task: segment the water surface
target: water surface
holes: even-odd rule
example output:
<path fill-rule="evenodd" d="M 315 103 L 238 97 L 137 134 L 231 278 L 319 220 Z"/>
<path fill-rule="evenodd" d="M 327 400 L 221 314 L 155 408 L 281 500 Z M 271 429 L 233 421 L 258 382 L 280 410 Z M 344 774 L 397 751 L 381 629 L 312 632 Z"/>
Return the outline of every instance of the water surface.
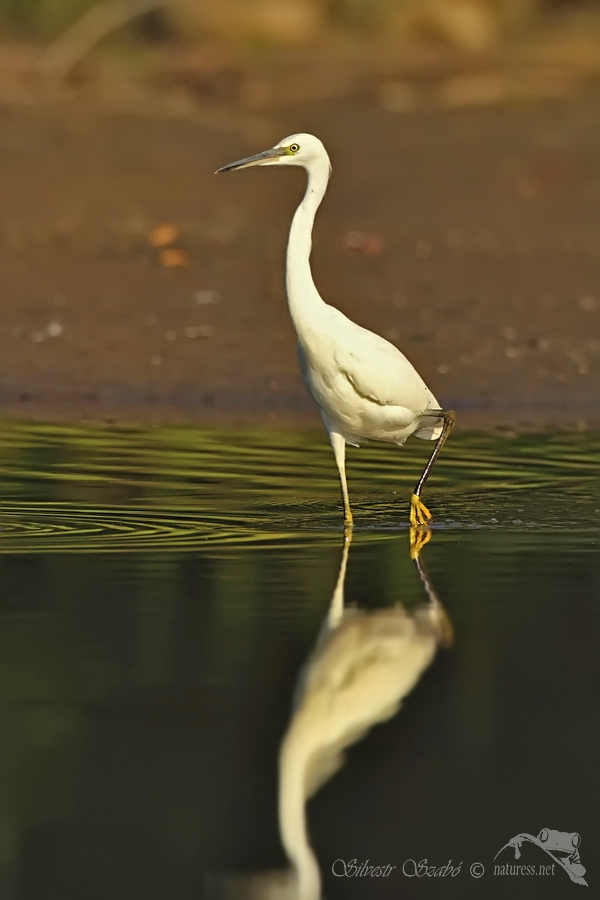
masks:
<path fill-rule="evenodd" d="M 408 497 L 431 446 L 415 440 L 401 450 L 374 445 L 349 454 L 348 475 L 357 528 L 348 557 L 343 618 L 329 619 L 343 551 L 339 490 L 332 454 L 321 432 L 222 432 L 187 429 L 93 429 L 5 426 L 0 433 L 0 897 L 20 900 L 165 898 L 280 897 L 287 867 L 278 813 L 281 743 L 317 733 L 311 678 L 338 685 L 327 701 L 331 728 L 339 708 L 346 717 L 346 765 L 324 782 L 306 808 L 311 841 L 327 898 L 441 896 L 565 896 L 579 889 L 561 869 L 546 877 L 493 876 L 494 856 L 512 836 L 545 828 L 581 834 L 581 861 L 592 890 L 599 834 L 593 798 L 598 791 L 597 684 L 600 630 L 599 435 L 453 436 L 427 485 L 426 501 L 436 517 L 432 540 L 422 551 L 423 576 L 409 556 Z M 455 634 L 451 648 L 441 635 L 413 661 L 412 624 L 433 609 L 427 587 L 437 595 L 441 615 Z M 401 635 L 389 651 L 404 669 L 396 669 L 375 685 L 353 661 L 379 658 L 364 634 Z M 407 859 L 464 865 L 455 878 L 408 878 L 400 872 Z M 337 859 L 397 867 L 387 878 L 336 878 L 331 869 Z M 530 844 L 522 848 L 522 861 L 537 865 L 549 859 Z M 308 723 L 302 731 L 292 713 L 294 696 Z M 384 692 L 398 681 L 381 725 Z M 350 683 L 362 691 L 363 702 L 342 693 Z M 474 861 L 486 867 L 481 880 L 468 874 Z M 344 656 L 344 639 L 354 629 L 354 650 Z M 516 862 L 510 849 L 497 862 Z"/>

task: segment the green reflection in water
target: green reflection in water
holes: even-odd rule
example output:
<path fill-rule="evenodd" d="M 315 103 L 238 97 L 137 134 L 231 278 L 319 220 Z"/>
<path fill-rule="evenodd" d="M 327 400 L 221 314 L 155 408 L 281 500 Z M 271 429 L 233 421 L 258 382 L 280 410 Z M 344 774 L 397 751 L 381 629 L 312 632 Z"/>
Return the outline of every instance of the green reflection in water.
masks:
<path fill-rule="evenodd" d="M 244 543 L 274 544 L 324 538 L 316 532 L 339 530 L 341 516 L 338 481 L 331 452 L 320 432 L 241 432 L 172 428 L 107 430 L 39 426 L 12 426 L 0 430 L 0 491 L 3 499 L 0 515 L 0 549 L 16 552 L 77 550 L 102 551 L 160 550 Z M 492 527 L 496 526 L 592 528 L 598 505 L 600 435 L 531 435 L 507 439 L 478 434 L 457 434 L 448 445 L 428 484 L 427 496 L 439 527 Z M 409 493 L 428 453 L 428 447 L 416 440 L 403 449 L 375 444 L 350 453 L 349 477 L 358 528 L 391 529 L 407 527 Z"/>
<path fill-rule="evenodd" d="M 77 896 L 117 900 L 200 897 L 204 872 L 262 870 L 285 865 L 276 829 L 277 758 L 299 672 L 314 645 L 338 575 L 341 547 L 340 498 L 333 457 L 321 434 L 219 432 L 178 429 L 122 430 L 5 427 L 0 439 L 0 897 L 15 900 Z M 600 594 L 598 435 L 530 436 L 513 439 L 457 434 L 434 471 L 427 495 L 437 520 L 433 542 L 424 549 L 427 570 L 456 628 L 456 646 L 432 666 L 396 718 L 352 750 L 348 766 L 320 793 L 310 814 L 311 832 L 323 869 L 342 852 L 399 863 L 408 856 L 491 858 L 507 838 L 521 829 L 574 828 L 591 845 L 593 811 L 585 801 L 597 780 L 595 660 L 600 639 L 597 599 Z M 423 601 L 423 589 L 407 553 L 408 496 L 429 448 L 415 441 L 403 450 L 374 446 L 350 453 L 349 471 L 358 527 L 347 572 L 347 601 L 364 609 L 400 603 L 411 610 Z M 464 881 L 445 887 L 448 896 L 464 896 Z M 576 772 L 577 789 L 557 772 Z M 507 885 L 485 884 L 490 896 Z M 327 882 L 325 894 L 335 900 L 335 886 Z"/>

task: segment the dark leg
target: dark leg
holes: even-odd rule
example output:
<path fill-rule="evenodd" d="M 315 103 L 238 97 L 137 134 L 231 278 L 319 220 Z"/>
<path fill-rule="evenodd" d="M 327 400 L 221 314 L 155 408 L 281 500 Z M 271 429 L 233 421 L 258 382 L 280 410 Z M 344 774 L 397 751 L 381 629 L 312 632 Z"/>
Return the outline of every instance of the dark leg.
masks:
<path fill-rule="evenodd" d="M 431 536 L 431 531 L 425 531 L 426 538 L 418 545 L 419 536 L 415 537 L 412 532 L 421 532 L 422 529 L 411 528 L 411 556 L 415 563 L 421 581 L 430 601 L 430 611 L 433 621 L 437 627 L 440 643 L 447 647 L 451 645 L 453 640 L 453 628 L 436 591 L 426 571 L 419 555 L 420 550 L 429 540 Z"/>
<path fill-rule="evenodd" d="M 443 424 L 442 431 L 428 462 L 420 478 L 411 498 L 410 521 L 413 526 L 422 525 L 427 525 L 433 516 L 421 500 L 421 493 L 437 458 L 455 422 L 455 415 L 453 411 L 447 411 L 441 410 L 436 414 L 443 419 Z"/>

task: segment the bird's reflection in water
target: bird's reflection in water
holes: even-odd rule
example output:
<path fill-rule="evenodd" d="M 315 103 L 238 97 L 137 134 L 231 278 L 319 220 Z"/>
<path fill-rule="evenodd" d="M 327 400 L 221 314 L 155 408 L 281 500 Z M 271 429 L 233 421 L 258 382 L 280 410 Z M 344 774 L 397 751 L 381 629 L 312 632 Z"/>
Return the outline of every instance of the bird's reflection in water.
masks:
<path fill-rule="evenodd" d="M 342 766 L 344 750 L 364 736 L 371 727 L 392 717 L 432 661 L 440 645 L 448 645 L 452 638 L 451 624 L 427 575 L 419 554 L 432 533 L 424 529 L 411 529 L 411 552 L 428 599 L 409 612 L 401 605 L 369 611 L 344 605 L 344 589 L 351 535 L 346 534 L 337 584 L 320 635 L 299 679 L 292 718 L 281 745 L 279 765 L 279 824 L 282 843 L 291 865 L 290 870 L 221 879 L 213 883 L 212 900 L 321 900 L 321 878 L 318 863 L 308 838 L 306 815 L 306 801 Z"/>

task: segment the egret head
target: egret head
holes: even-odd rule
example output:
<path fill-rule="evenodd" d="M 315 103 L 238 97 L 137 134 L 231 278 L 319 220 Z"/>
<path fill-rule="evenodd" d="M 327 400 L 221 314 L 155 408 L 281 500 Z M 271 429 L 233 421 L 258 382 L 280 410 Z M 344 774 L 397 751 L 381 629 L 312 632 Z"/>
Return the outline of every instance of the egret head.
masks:
<path fill-rule="evenodd" d="M 314 136 L 306 133 L 298 133 L 285 138 L 279 142 L 272 148 L 247 158 L 242 159 L 229 164 L 217 170 L 217 173 L 254 166 L 292 165 L 299 166 L 309 169 L 320 162 L 326 162 L 330 168 L 329 158 L 322 142 Z"/>

